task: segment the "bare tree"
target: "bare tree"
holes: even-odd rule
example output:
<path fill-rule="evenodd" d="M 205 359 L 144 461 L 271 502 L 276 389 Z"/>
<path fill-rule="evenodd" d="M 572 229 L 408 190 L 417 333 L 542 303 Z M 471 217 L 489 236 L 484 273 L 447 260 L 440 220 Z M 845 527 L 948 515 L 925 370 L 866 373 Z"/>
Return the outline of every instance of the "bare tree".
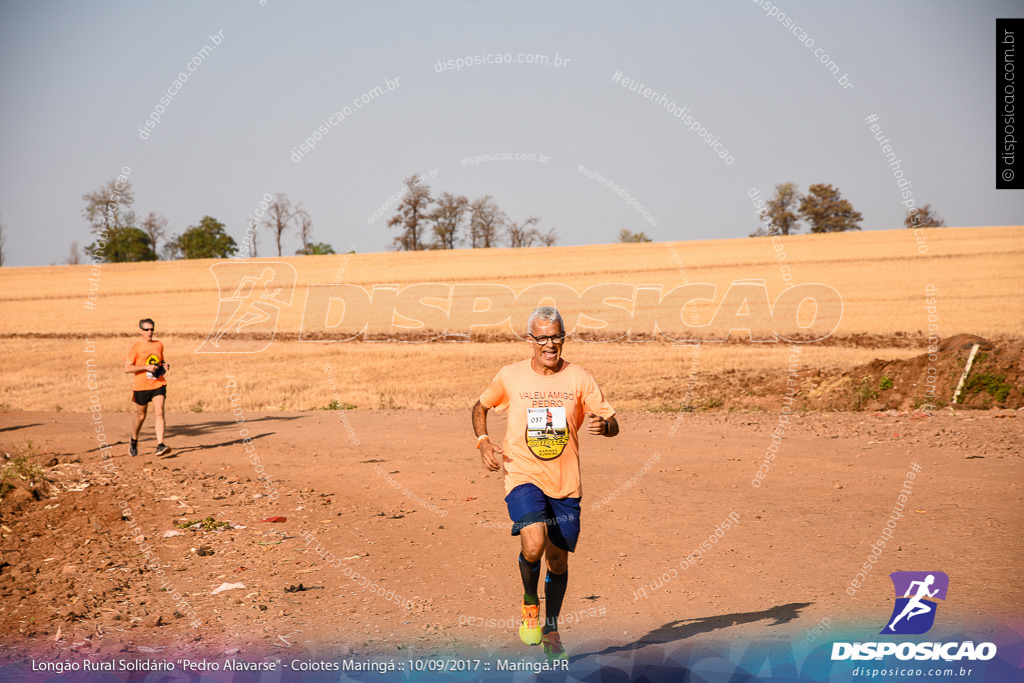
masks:
<path fill-rule="evenodd" d="M 522 222 L 509 221 L 507 227 L 507 232 L 510 246 L 514 248 L 519 247 L 529 247 L 540 238 L 540 232 L 536 229 L 532 227 L 538 223 L 540 219 L 536 217 L 531 217 Z"/>
<path fill-rule="evenodd" d="M 544 246 L 548 247 L 553 246 L 557 243 L 558 237 L 555 227 L 551 227 L 546 233 L 538 233 L 538 241 Z"/>
<path fill-rule="evenodd" d="M 486 195 L 473 201 L 471 205 L 470 232 L 472 248 L 487 248 L 497 246 L 503 229 L 507 224 L 508 219 L 506 213 L 499 208 L 490 195 Z"/>
<path fill-rule="evenodd" d="M 413 175 L 404 180 L 407 189 L 396 214 L 388 222 L 389 227 L 400 227 L 402 231 L 393 241 L 394 248 L 398 250 L 414 251 L 423 249 L 422 234 L 424 228 L 423 223 L 428 217 L 428 207 L 432 202 L 429 186 L 423 183 L 423 176 Z"/>
<path fill-rule="evenodd" d="M 295 212 L 295 217 L 297 221 L 302 248 L 299 253 L 309 253 L 312 240 L 312 231 L 313 225 L 310 214 L 306 210 L 298 207 Z"/>
<path fill-rule="evenodd" d="M 99 237 L 106 231 L 115 231 L 121 228 L 135 225 L 135 215 L 132 209 L 134 202 L 134 193 L 130 181 L 126 180 L 119 189 L 117 179 L 108 182 L 95 191 L 81 196 L 86 203 L 86 207 L 82 211 L 83 217 L 89 222 L 91 232 Z"/>
<path fill-rule="evenodd" d="M 152 248 L 156 253 L 158 246 L 158 240 L 164 237 L 168 226 L 168 222 L 166 218 L 157 214 L 154 212 L 150 212 L 145 219 L 141 222 L 140 227 L 149 237 Z"/>
<path fill-rule="evenodd" d="M 278 193 L 267 209 L 267 214 L 262 223 L 264 227 L 268 228 L 274 236 L 279 257 L 282 256 L 282 246 L 281 242 L 284 232 L 291 227 L 296 217 L 297 210 L 291 203 L 286 194 Z"/>
<path fill-rule="evenodd" d="M 173 239 L 164 243 L 161 258 L 164 260 L 175 260 L 182 259 L 184 256 L 183 250 L 177 239 Z"/>
<path fill-rule="evenodd" d="M 83 255 L 78 241 L 76 240 L 70 244 L 69 253 L 65 258 L 65 264 L 70 265 L 77 265 L 83 263 Z"/>
<path fill-rule="evenodd" d="M 456 196 L 444 191 L 437 201 L 437 207 L 427 216 L 433 223 L 433 230 L 435 238 L 434 248 L 443 249 L 454 249 L 461 238 L 459 234 L 469 209 L 469 202 L 467 198 L 461 195 Z"/>

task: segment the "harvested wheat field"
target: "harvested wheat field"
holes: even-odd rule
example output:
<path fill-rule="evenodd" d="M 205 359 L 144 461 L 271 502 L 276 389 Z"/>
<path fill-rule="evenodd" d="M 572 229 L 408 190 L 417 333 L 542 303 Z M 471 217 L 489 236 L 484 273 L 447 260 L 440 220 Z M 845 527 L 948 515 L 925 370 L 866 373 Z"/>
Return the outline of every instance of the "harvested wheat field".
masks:
<path fill-rule="evenodd" d="M 622 431 L 614 440 L 581 434 L 583 530 L 562 615 L 570 671 L 581 681 L 598 668 L 661 671 L 737 641 L 747 643 L 734 661 L 755 672 L 783 648 L 785 661 L 826 681 L 831 641 L 874 641 L 893 608 L 893 571 L 945 571 L 951 588 L 928 639 L 993 641 L 1001 648 L 993 672 L 1019 642 L 1023 508 L 1024 227 L 928 229 L 922 254 L 911 230 L 700 242 L 302 257 L 254 262 L 194 262 L 0 269 L 0 468 L 0 677 L 30 661 L 244 659 L 291 679 L 287 667 L 336 658 L 396 668 L 378 680 L 408 680 L 423 662 L 540 663 L 544 656 L 516 637 L 520 584 L 500 477 L 483 469 L 470 426 L 470 408 L 499 367 L 532 353 L 519 336 L 528 310 L 547 297 L 559 304 L 572 330 L 563 355 L 591 371 L 615 409 Z M 152 417 L 143 428 L 139 457 L 128 457 L 130 394 L 122 358 L 142 317 L 153 317 L 168 358 L 168 455 L 156 456 Z M 500 440 L 506 419 L 491 414 L 491 436 Z"/>
<path fill-rule="evenodd" d="M 87 410 L 90 393 L 85 382 L 68 381 L 61 373 L 37 373 L 37 364 L 69 366 L 69 373 L 83 377 L 88 363 L 100 369 L 95 380 L 109 410 L 125 410 L 127 379 L 118 369 L 140 318 L 155 318 L 178 384 L 189 390 L 168 396 L 173 411 L 227 410 L 224 375 L 238 369 L 242 405 L 250 409 L 306 410 L 336 403 L 360 408 L 455 409 L 473 402 L 483 375 L 522 354 L 522 346 L 506 343 L 522 334 L 528 312 L 547 297 L 559 305 L 573 333 L 572 355 L 600 376 L 625 410 L 678 410 L 683 397 L 678 382 L 694 375 L 687 407 L 764 407 L 765 385 L 788 371 L 786 340 L 802 341 L 801 368 L 841 374 L 877 359 L 907 359 L 927 352 L 929 341 L 964 333 L 995 339 L 1020 338 L 1024 332 L 1024 227 L 927 229 L 923 254 L 911 230 L 696 242 L 298 257 L 263 261 L 188 261 L 0 270 L 0 349 L 3 404 L 22 410 Z M 926 403 L 923 385 L 902 387 L 909 406 Z M 723 379 L 747 386 L 743 391 L 721 390 Z M 858 407 L 830 402 L 830 409 Z M 699 353 L 687 347 L 705 340 Z"/>

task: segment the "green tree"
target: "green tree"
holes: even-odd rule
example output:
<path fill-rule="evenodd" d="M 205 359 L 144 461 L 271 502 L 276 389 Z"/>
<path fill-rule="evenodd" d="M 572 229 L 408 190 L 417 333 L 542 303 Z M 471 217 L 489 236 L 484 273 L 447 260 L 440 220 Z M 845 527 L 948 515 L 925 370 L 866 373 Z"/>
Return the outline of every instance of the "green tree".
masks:
<path fill-rule="evenodd" d="M 237 246 L 234 239 L 226 233 L 224 225 L 210 216 L 206 216 L 195 226 L 189 226 L 183 234 L 174 237 L 172 241 L 185 259 L 212 258 L 224 258 L 232 256 L 237 252 Z"/>
<path fill-rule="evenodd" d="M 328 255 L 336 253 L 331 245 L 322 242 L 308 244 L 302 249 L 296 251 L 296 255 Z"/>
<path fill-rule="evenodd" d="M 840 232 L 850 230 L 860 230 L 861 214 L 854 210 L 850 202 L 842 197 L 838 189 L 828 184 L 811 184 L 807 195 L 801 197 L 799 210 L 801 217 L 809 223 L 811 233 Z"/>
<path fill-rule="evenodd" d="M 132 262 L 157 260 L 157 254 L 153 249 L 149 235 L 140 229 L 135 227 L 128 226 L 109 229 L 100 235 L 97 241 L 85 247 L 85 251 L 92 259 L 110 262 Z"/>
<path fill-rule="evenodd" d="M 618 237 L 618 241 L 621 243 L 633 243 L 650 242 L 653 240 L 643 232 L 637 232 L 635 233 L 625 228 L 620 230 Z"/>
<path fill-rule="evenodd" d="M 407 190 L 398 208 L 397 214 L 388 221 L 388 227 L 400 227 L 401 233 L 393 240 L 393 247 L 397 250 L 414 251 L 424 249 L 423 234 L 426 228 L 425 224 L 429 213 L 428 207 L 433 201 L 430 194 L 430 187 L 423 182 L 423 176 L 413 175 L 404 180 Z"/>
<path fill-rule="evenodd" d="M 126 176 L 118 176 L 91 193 L 81 195 L 86 204 L 81 213 L 90 226 L 90 231 L 96 236 L 96 240 L 85 248 L 86 253 L 95 261 L 123 262 L 156 260 L 157 256 L 149 235 L 135 226 L 136 217 L 132 207 L 134 203 L 134 193 L 130 182 Z M 144 239 L 144 243 L 140 243 L 140 234 Z"/>
<path fill-rule="evenodd" d="M 798 223 L 800 218 L 798 213 L 803 197 L 799 192 L 796 183 L 790 182 L 776 184 L 774 196 L 766 202 L 765 207 L 759 212 L 762 222 L 766 224 L 767 228 L 759 228 L 759 232 L 754 234 L 775 234 L 788 235 L 799 230 Z"/>
<path fill-rule="evenodd" d="M 931 209 L 930 203 L 916 209 L 912 209 L 908 210 L 904 223 L 906 228 L 912 229 L 917 228 L 945 227 L 945 220 Z"/>

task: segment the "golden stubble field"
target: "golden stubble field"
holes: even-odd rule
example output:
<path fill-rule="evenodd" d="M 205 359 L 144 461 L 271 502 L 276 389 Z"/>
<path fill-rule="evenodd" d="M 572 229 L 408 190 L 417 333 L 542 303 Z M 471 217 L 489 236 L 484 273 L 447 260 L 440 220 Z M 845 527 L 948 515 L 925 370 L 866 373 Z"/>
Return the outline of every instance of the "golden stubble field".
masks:
<path fill-rule="evenodd" d="M 245 408 L 302 410 L 337 403 L 372 409 L 460 408 L 469 405 L 499 366 L 530 353 L 524 342 L 508 342 L 509 325 L 476 327 L 470 342 L 409 343 L 436 334 L 439 324 L 458 334 L 508 308 L 517 329 L 534 303 L 522 290 L 559 296 L 604 285 L 558 306 L 579 319 L 583 334 L 608 339 L 629 331 L 636 341 L 569 342 L 564 355 L 592 370 L 623 411 L 677 405 L 690 377 L 699 391 L 727 372 L 786 375 L 788 348 L 784 342 L 740 343 L 748 333 L 734 332 L 728 343 L 704 343 L 700 352 L 653 334 L 656 324 L 676 339 L 724 337 L 730 328 L 750 327 L 754 338 L 830 335 L 824 342 L 803 345 L 802 367 L 839 371 L 878 358 L 917 356 L 925 347 L 930 315 L 940 338 L 964 332 L 990 337 L 1019 337 L 1024 331 L 1024 226 L 926 230 L 924 255 L 910 230 L 712 241 L 269 258 L 248 262 L 190 261 L 0 269 L 0 390 L 4 409 L 85 411 L 96 396 L 108 412 L 128 409 L 129 379 L 121 370 L 122 355 L 135 337 L 139 318 L 154 317 L 172 365 L 168 403 L 171 412 L 229 410 L 232 378 Z M 375 308 L 357 294 L 383 284 L 394 285 L 397 293 L 374 294 Z M 367 320 L 373 341 L 331 342 L 349 336 Z M 798 290 L 819 297 L 817 323 L 814 304 L 790 295 Z M 224 331 L 219 348 L 206 339 L 211 331 Z M 394 302 L 411 315 L 390 317 Z M 455 291 L 451 303 L 428 298 Z M 405 341 L 385 341 L 396 329 Z M 821 294 L 833 290 L 839 295 L 826 301 Z M 492 308 L 477 300 L 487 294 Z"/>

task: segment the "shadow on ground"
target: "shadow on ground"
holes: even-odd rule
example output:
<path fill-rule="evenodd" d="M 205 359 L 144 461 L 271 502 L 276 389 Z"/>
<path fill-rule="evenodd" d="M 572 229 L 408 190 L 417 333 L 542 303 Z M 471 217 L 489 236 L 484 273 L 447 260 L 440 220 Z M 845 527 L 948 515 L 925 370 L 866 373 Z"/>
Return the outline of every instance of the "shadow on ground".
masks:
<path fill-rule="evenodd" d="M 300 415 L 293 416 L 265 416 L 260 418 L 248 419 L 243 422 L 237 422 L 233 420 L 217 421 L 209 421 L 196 424 L 173 424 L 167 426 L 166 434 L 167 438 L 201 436 L 212 432 L 229 428 L 236 428 L 241 429 L 244 425 L 268 421 L 288 421 L 300 419 Z"/>
<path fill-rule="evenodd" d="M 774 626 L 786 623 L 799 617 L 800 610 L 814 603 L 790 603 L 760 611 L 728 614 L 669 622 L 643 636 L 634 642 L 606 648 L 604 650 L 572 656 L 572 661 L 577 661 L 587 657 L 607 655 L 638 650 L 651 645 L 660 645 L 680 641 L 698 635 L 753 622 L 772 620 L 767 626 Z"/>
<path fill-rule="evenodd" d="M 268 432 L 245 437 L 239 437 L 219 443 L 209 444 L 199 444 L 183 446 L 169 443 L 171 450 L 167 456 L 157 456 L 163 459 L 194 451 L 199 451 L 243 444 L 248 439 L 252 441 L 274 435 L 278 432 Z M 139 442 L 140 455 L 154 455 L 150 451 L 155 449 L 155 443 L 152 439 L 147 442 Z M 128 441 L 124 440 L 109 444 L 113 447 L 123 446 L 127 452 Z M 102 448 L 98 447 L 85 452 L 90 453 L 98 452 Z M 168 440 L 173 436 L 185 436 L 182 434 L 171 434 L 169 429 Z"/>
<path fill-rule="evenodd" d="M 201 451 L 235 445 L 242 445 L 246 440 L 246 438 L 237 438 L 232 440 L 216 444 L 200 444 L 189 446 L 178 446 L 172 449 L 171 453 L 167 457 L 172 457 L 194 451 Z M 252 436 L 247 438 L 252 441 L 274 435 L 277 432 L 269 432 Z M 166 459 L 162 457 L 159 459 Z"/>

